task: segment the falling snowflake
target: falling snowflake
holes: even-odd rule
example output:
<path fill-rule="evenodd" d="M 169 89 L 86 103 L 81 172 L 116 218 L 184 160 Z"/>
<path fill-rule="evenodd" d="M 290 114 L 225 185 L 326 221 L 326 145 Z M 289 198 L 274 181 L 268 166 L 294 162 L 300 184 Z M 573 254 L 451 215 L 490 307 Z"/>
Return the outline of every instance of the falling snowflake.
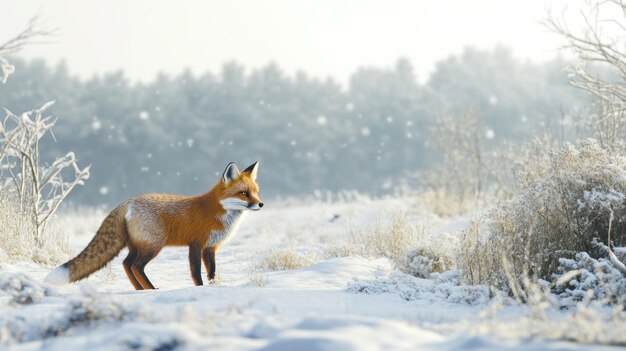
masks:
<path fill-rule="evenodd" d="M 489 104 L 494 105 L 496 105 L 498 103 L 498 99 L 495 95 L 491 95 L 489 98 Z"/>
<path fill-rule="evenodd" d="M 318 116 L 317 119 L 317 123 L 321 125 L 325 125 L 327 122 L 327 118 L 324 116 Z"/>
<path fill-rule="evenodd" d="M 292 145 L 290 146 L 294 146 L 298 143 L 294 140 L 291 140 L 290 144 Z"/>
<path fill-rule="evenodd" d="M 92 122 L 91 127 L 93 131 L 97 131 L 97 130 L 101 129 L 102 125 L 100 121 L 96 119 Z"/>
<path fill-rule="evenodd" d="M 493 139 L 495 137 L 495 133 L 493 129 L 487 129 L 485 133 L 486 138 L 489 139 Z"/>
<path fill-rule="evenodd" d="M 193 147 L 194 141 L 194 139 L 190 138 L 188 138 L 186 142 L 188 148 L 189 146 L 189 148 Z"/>
<path fill-rule="evenodd" d="M 369 128 L 367 127 L 362 127 L 361 130 L 361 134 L 364 136 L 369 136 L 371 132 Z"/>
<path fill-rule="evenodd" d="M 393 118 L 391 116 L 387 116 L 386 118 L 386 122 L 388 123 L 392 123 L 393 122 Z"/>
<path fill-rule="evenodd" d="M 353 103 L 347 103 L 345 106 L 346 111 L 353 111 L 355 106 Z"/>
<path fill-rule="evenodd" d="M 149 117 L 149 113 L 146 111 L 141 111 L 139 114 L 139 118 L 142 120 L 147 120 Z"/>
<path fill-rule="evenodd" d="M 102 195 L 107 195 L 109 191 L 108 187 L 104 186 L 103 186 L 99 188 L 99 193 Z"/>

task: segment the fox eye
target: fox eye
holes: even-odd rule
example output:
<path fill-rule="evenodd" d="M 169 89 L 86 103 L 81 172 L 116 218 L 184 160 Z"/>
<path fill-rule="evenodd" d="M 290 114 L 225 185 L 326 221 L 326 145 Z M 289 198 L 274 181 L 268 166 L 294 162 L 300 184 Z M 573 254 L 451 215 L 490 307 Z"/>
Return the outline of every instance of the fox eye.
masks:
<path fill-rule="evenodd" d="M 246 191 L 240 193 L 245 197 L 248 197 L 249 196 L 248 192 L 244 192 Z"/>

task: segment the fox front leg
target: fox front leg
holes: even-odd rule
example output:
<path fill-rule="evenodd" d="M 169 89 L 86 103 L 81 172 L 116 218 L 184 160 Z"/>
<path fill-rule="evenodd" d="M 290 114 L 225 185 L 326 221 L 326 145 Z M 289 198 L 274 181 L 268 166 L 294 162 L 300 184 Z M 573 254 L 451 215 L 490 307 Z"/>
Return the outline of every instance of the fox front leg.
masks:
<path fill-rule="evenodd" d="M 204 249 L 203 254 L 203 258 L 209 281 L 210 281 L 214 280 L 215 276 L 216 268 L 216 262 L 215 257 L 217 247 L 208 247 Z"/>
<path fill-rule="evenodd" d="M 194 243 L 189 246 L 189 261 L 191 274 L 194 284 L 197 286 L 203 285 L 201 273 L 201 247 L 198 243 Z"/>

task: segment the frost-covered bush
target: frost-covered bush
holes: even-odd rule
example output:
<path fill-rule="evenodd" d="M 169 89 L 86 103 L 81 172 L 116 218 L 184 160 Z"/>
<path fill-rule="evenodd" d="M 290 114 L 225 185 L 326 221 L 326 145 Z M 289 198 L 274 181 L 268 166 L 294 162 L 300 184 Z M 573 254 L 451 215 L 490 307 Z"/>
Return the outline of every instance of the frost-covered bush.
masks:
<path fill-rule="evenodd" d="M 422 248 L 408 251 L 405 256 L 400 268 L 405 272 L 416 277 L 426 278 L 430 277 L 431 273 L 439 273 L 447 271 L 454 267 L 454 262 L 450 256 L 435 252 L 425 247 Z"/>
<path fill-rule="evenodd" d="M 623 245 L 626 241 L 626 158 L 618 154 L 613 154 L 601 148 L 595 140 L 589 139 L 580 142 L 578 147 L 568 145 L 553 154 L 545 177 L 534 183 L 530 182 L 512 199 L 501 202 L 481 221 L 472 225 L 464 231 L 459 262 L 460 276 L 462 281 L 474 284 L 486 283 L 498 286 L 506 285 L 506 281 L 526 275 L 547 279 L 555 272 L 560 258 L 574 258 L 577 252 L 587 252 L 593 257 L 599 257 L 603 255 L 593 243 L 594 237 L 606 242 L 610 219 L 612 215 L 612 238 L 615 245 Z"/>
<path fill-rule="evenodd" d="M 587 301 L 575 304 L 565 311 L 558 303 L 551 302 L 548 295 L 534 303 L 519 306 L 520 313 L 510 313 L 510 310 L 504 309 L 500 310 L 498 306 L 490 306 L 491 311 L 482 312 L 483 318 L 465 325 L 469 332 L 483 335 L 488 334 L 490 338 L 496 337 L 500 339 L 519 342 L 519 340 L 558 340 L 584 344 L 614 345 L 624 347 L 626 343 L 626 313 L 621 305 L 617 306 L 608 306 L 602 301 Z"/>
<path fill-rule="evenodd" d="M 4 192 L 12 192 L 19 200 L 20 209 L 32 214 L 36 232 L 36 240 L 40 239 L 47 225 L 70 192 L 78 185 L 83 185 L 90 175 L 89 166 L 82 169 L 78 167 L 76 158 L 73 152 L 57 158 L 50 163 L 40 157 L 40 142 L 47 134 L 51 133 L 56 121 L 53 117 L 45 115 L 47 110 L 55 102 L 48 102 L 41 107 L 18 115 L 13 114 L 5 108 L 6 115 L 0 125 L 0 189 Z"/>
<path fill-rule="evenodd" d="M 353 282 L 348 285 L 348 291 L 355 293 L 374 294 L 390 293 L 398 295 L 406 301 L 423 300 L 434 302 L 445 301 L 451 303 L 469 304 L 471 305 L 487 303 L 490 299 L 490 294 L 489 289 L 485 286 L 459 286 L 455 271 L 448 271 L 438 275 L 431 280 L 420 279 L 408 274 L 400 273 L 395 273 L 388 277 L 367 281 L 357 281 Z"/>
<path fill-rule="evenodd" d="M 569 306 L 584 299 L 601 300 L 614 304 L 621 305 L 626 305 L 626 278 L 623 272 L 616 268 L 612 262 L 607 258 L 594 259 L 585 252 L 581 252 L 576 254 L 574 259 L 561 258 L 553 279 L 562 283 L 558 285 L 553 289 L 555 294 L 560 297 L 559 301 L 565 306 Z M 620 255 L 622 262 L 625 255 Z M 606 246 L 600 245 L 601 247 L 606 248 Z"/>
<path fill-rule="evenodd" d="M 66 240 L 57 238 L 53 231 L 47 227 L 62 203 L 75 186 L 84 185 L 84 181 L 89 178 L 89 167 L 79 168 L 73 151 L 48 163 L 41 158 L 40 143 L 43 137 L 50 134 L 57 120 L 50 116 L 45 116 L 45 112 L 55 101 L 49 101 L 39 108 L 17 115 L 4 108 L 5 116 L 0 122 L 0 262 L 10 259 L 25 258 L 44 263 L 58 263 L 59 257 L 55 251 L 67 251 Z M 15 68 L 2 56 L 17 53 L 36 38 L 50 36 L 54 31 L 43 27 L 36 15 L 29 22 L 25 29 L 9 40 L 0 44 L 0 84 L 5 84 Z"/>
<path fill-rule="evenodd" d="M 0 207 L 0 258 L 29 259 L 43 263 L 55 263 L 67 257 L 56 255 L 58 251 L 67 252 L 66 240 L 58 237 L 48 225 L 67 196 L 76 186 L 83 185 L 85 180 L 89 178 L 89 167 L 79 169 L 74 153 L 70 152 L 48 163 L 40 157 L 41 153 L 39 148 L 41 139 L 50 132 L 56 121 L 49 116 L 45 116 L 45 111 L 52 105 L 51 101 L 38 109 L 16 115 L 5 109 L 6 115 L 0 122 L 0 193 L 3 201 Z"/>

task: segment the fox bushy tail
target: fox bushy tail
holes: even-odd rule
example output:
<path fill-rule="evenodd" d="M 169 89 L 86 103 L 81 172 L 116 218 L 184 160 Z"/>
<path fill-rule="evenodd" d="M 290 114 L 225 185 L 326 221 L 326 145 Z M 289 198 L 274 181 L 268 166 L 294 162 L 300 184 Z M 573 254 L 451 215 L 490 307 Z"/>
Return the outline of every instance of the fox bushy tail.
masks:
<path fill-rule="evenodd" d="M 85 278 L 91 274 L 102 268 L 118 254 L 126 245 L 129 238 L 124 215 L 128 206 L 124 203 L 116 208 L 105 218 L 93 239 L 90 242 L 85 249 L 74 258 L 55 269 L 46 276 L 45 281 L 52 284 L 64 284 L 77 281 Z"/>

